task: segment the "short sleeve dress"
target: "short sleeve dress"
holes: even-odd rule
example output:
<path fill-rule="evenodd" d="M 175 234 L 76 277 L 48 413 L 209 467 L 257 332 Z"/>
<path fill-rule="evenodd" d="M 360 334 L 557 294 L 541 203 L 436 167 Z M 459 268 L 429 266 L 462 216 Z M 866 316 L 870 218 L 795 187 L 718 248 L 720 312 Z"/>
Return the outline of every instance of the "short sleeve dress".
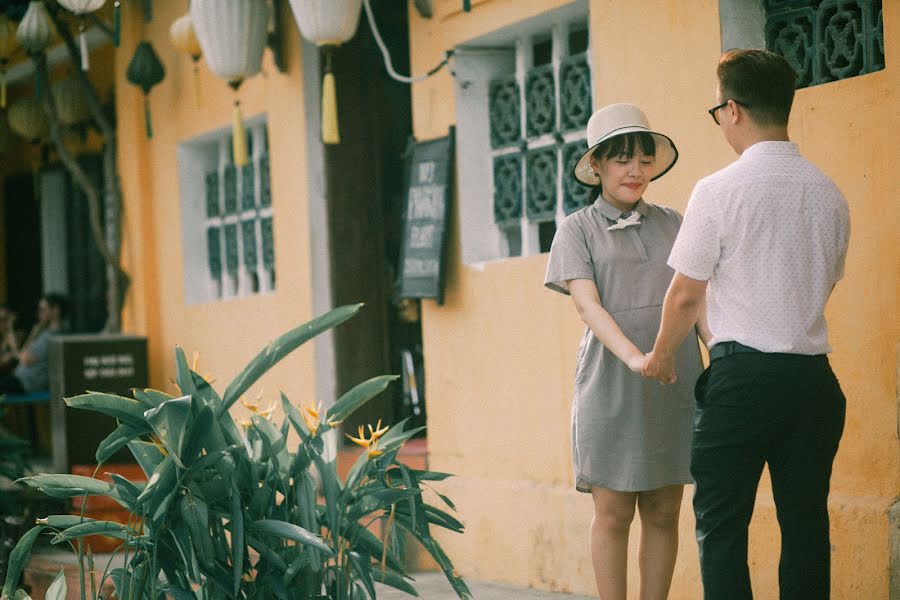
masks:
<path fill-rule="evenodd" d="M 698 340 L 690 334 L 676 352 L 677 383 L 664 386 L 633 372 L 600 342 L 586 326 L 579 348 L 575 376 L 575 389 L 572 413 L 572 439 L 576 490 L 589 493 L 594 486 L 619 491 L 643 491 L 692 482 L 689 469 L 694 407 L 693 386 L 702 369 Z M 591 205 L 565 218 L 553 239 L 544 286 L 568 295 L 567 280 L 588 279 L 595 281 L 603 305 L 627 337 L 646 353 L 652 349 L 660 324 L 663 299 L 674 272 L 666 263 L 682 220 L 675 210 L 639 201 L 634 210 L 641 214 L 639 224 L 612 230 L 607 229 L 626 215 L 600 197 Z"/>

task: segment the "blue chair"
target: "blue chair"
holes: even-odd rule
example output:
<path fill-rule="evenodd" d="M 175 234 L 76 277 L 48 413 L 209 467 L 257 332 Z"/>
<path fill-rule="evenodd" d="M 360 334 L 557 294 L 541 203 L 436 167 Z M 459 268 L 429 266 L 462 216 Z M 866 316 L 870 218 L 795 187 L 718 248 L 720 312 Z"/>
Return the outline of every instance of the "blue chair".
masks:
<path fill-rule="evenodd" d="M 29 392 L 18 394 L 10 394 L 0 395 L 0 407 L 20 405 L 27 407 L 29 426 L 30 440 L 32 444 L 38 445 L 38 437 L 35 407 L 42 404 L 48 404 L 50 400 L 50 394 L 49 390 L 38 390 L 40 391 Z"/>

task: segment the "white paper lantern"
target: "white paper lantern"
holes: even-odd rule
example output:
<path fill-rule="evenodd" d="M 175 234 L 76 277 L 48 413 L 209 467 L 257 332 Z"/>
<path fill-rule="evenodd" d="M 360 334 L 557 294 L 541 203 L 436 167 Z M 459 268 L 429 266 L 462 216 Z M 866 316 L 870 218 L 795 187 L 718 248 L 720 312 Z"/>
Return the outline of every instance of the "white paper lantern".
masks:
<path fill-rule="evenodd" d="M 265 0 L 192 0 L 190 6 L 190 15 L 195 32 L 209 69 L 218 76 L 226 79 L 233 87 L 237 87 L 244 79 L 254 76 L 260 71 L 262 55 L 266 45 L 267 37 L 268 7 Z"/>
<path fill-rule="evenodd" d="M 82 70 L 88 71 L 89 67 L 89 55 L 85 31 L 86 33 L 85 15 L 93 12 L 99 9 L 104 5 L 106 0 L 57 0 L 62 6 L 80 18 L 79 32 L 81 55 Z"/>
<path fill-rule="evenodd" d="M 228 81 L 236 92 L 244 80 L 257 74 L 261 68 L 261 62 L 267 39 L 268 7 L 266 0 L 192 0 L 189 12 L 195 33 L 208 66 L 212 72 Z M 233 112 L 232 151 L 236 166 L 244 166 L 248 163 L 246 136 L 239 102 L 236 98 Z"/>
<path fill-rule="evenodd" d="M 200 102 L 199 97 L 199 83 L 198 62 L 202 55 L 202 51 L 194 29 L 190 14 L 185 14 L 174 21 L 170 27 L 169 33 L 170 39 L 175 47 L 191 57 L 193 64 L 193 90 L 195 105 L 199 106 Z"/>
<path fill-rule="evenodd" d="M 361 0 L 290 0 L 290 4 L 300 31 L 304 38 L 317 45 L 341 45 L 354 36 L 358 25 L 361 8 Z"/>
<path fill-rule="evenodd" d="M 16 38 L 19 44 L 31 54 L 39 54 L 45 50 L 52 40 L 54 30 L 52 22 L 42 1 L 31 1 L 16 31 Z"/>
<path fill-rule="evenodd" d="M 329 48 L 343 44 L 354 36 L 357 28 L 362 4 L 362 0 L 290 0 L 295 19 L 303 37 L 316 45 L 325 47 L 325 65 L 322 83 L 321 118 L 321 133 L 323 144 L 336 144 L 340 142 L 336 93 L 336 83 L 331 67 L 331 52 Z"/>

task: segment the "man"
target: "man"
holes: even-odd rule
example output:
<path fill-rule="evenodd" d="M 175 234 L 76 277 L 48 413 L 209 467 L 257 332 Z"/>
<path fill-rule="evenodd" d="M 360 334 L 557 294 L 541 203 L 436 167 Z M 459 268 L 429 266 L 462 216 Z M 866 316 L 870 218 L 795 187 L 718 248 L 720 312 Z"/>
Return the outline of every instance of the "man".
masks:
<path fill-rule="evenodd" d="M 719 59 L 716 106 L 708 111 L 740 159 L 697 183 L 668 263 L 676 272 L 665 297 L 660 331 L 642 372 L 662 383 L 674 382 L 673 352 L 695 323 L 706 296 L 711 365 L 698 379 L 691 471 L 696 483 L 694 505 L 705 599 L 740 600 L 752 598 L 747 556 L 747 533 L 763 464 L 768 463 L 782 540 L 779 576 L 782 599 L 828 599 L 830 592 L 830 547 L 827 502 L 832 465 L 844 426 L 845 398 L 826 358 L 829 348 L 823 310 L 834 285 L 842 277 L 849 236 L 848 203 L 832 181 L 799 154 L 797 146 L 789 141 L 787 127 L 796 78 L 789 64 L 779 55 L 760 50 L 731 50 Z"/>
<path fill-rule="evenodd" d="M 18 363 L 12 374 L 0 377 L 0 394 L 28 393 L 48 389 L 49 385 L 48 370 L 48 356 L 50 336 L 61 330 L 62 320 L 65 316 L 67 303 L 63 296 L 56 294 L 46 294 L 38 303 L 38 320 L 18 356 Z"/>

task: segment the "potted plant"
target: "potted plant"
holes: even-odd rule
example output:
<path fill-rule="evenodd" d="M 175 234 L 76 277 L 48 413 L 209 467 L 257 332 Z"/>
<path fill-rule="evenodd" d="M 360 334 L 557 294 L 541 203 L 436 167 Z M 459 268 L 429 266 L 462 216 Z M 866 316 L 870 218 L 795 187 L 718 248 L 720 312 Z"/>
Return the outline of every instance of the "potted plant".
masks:
<path fill-rule="evenodd" d="M 120 425 L 96 449 L 98 464 L 126 445 L 146 473 L 148 481 L 140 484 L 112 474 L 112 483 L 76 475 L 37 475 L 20 481 L 58 499 L 107 495 L 133 514 L 127 523 L 93 520 L 75 514 L 44 517 L 21 538 L 11 554 L 2 600 L 17 598 L 17 581 L 37 537 L 52 534 L 52 543 L 68 543 L 77 554 L 81 567 L 95 568 L 80 542 L 85 536 L 101 534 L 121 540 L 122 567 L 102 572 L 114 583 L 119 598 L 152 599 L 313 599 L 354 600 L 376 597 L 376 581 L 417 596 L 398 551 L 401 532 L 407 532 L 431 554 L 461 599 L 471 595 L 431 532 L 432 526 L 462 532 L 463 526 L 453 515 L 425 501 L 422 492 L 429 482 L 445 479 L 448 474 L 410 469 L 396 460 L 398 449 L 419 430 L 405 428 L 402 422 L 391 427 L 371 426 L 351 439 L 365 448 L 343 482 L 326 456 L 323 435 L 384 389 L 396 377 L 383 375 L 357 385 L 326 410 L 295 406 L 282 394 L 280 399 L 285 418 L 279 425 L 270 420 L 274 409 L 247 402 L 253 417 L 238 425 L 228 411 L 266 371 L 301 344 L 356 314 L 361 305 L 340 307 L 279 337 L 260 352 L 220 394 L 188 365 L 183 351 L 176 349 L 177 381 L 181 397 L 154 390 L 134 390 L 134 398 L 94 392 L 67 399 L 69 406 L 97 411 L 115 417 Z M 98 598 L 94 582 L 82 580 L 82 598 Z M 63 574 L 54 583 L 52 598 L 66 595 Z M 289 447 L 291 430 L 300 438 L 296 447 Z M 376 523 L 383 524 L 381 537 L 371 530 Z M 452 511 L 454 506 L 445 496 L 437 495 Z"/>

